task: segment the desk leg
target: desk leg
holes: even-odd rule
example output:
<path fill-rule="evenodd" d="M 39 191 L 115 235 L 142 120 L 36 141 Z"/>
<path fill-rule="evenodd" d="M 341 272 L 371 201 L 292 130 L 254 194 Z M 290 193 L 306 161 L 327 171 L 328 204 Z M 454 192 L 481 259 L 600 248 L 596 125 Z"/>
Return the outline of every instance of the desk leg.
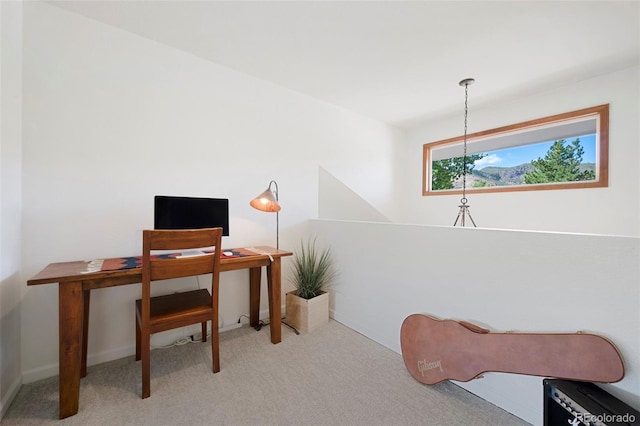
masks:
<path fill-rule="evenodd" d="M 274 344 L 281 342 L 281 263 L 281 258 L 274 258 L 270 265 L 267 266 L 269 305 L 270 324 L 271 342 Z"/>
<path fill-rule="evenodd" d="M 74 415 L 78 412 L 80 383 L 81 357 L 82 359 L 81 349 L 83 329 L 83 294 L 82 281 L 59 283 L 59 415 L 60 419 Z"/>
<path fill-rule="evenodd" d="M 87 373 L 87 361 L 88 339 L 89 316 L 90 302 L 90 290 L 83 290 L 83 329 L 81 367 L 81 377 L 86 377 Z"/>
<path fill-rule="evenodd" d="M 255 328 L 259 323 L 260 292 L 261 282 L 261 267 L 250 268 L 250 325 Z"/>

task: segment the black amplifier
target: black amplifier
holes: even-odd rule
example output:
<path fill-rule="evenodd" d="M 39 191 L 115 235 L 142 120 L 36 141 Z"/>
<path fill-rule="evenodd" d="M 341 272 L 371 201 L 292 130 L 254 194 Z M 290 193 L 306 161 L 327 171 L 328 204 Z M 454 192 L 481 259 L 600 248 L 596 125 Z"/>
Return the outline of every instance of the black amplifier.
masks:
<path fill-rule="evenodd" d="M 569 425 L 580 426 L 640 425 L 640 412 L 629 406 L 594 384 L 589 382 L 584 382 L 554 379 L 543 379 L 544 393 L 544 426 L 565 426 Z"/>

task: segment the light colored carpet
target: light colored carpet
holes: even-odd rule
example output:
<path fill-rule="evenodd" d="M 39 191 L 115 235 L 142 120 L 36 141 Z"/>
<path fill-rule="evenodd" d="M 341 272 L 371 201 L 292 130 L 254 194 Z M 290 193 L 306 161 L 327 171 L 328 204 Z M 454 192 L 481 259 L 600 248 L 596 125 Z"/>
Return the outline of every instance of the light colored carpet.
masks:
<path fill-rule="evenodd" d="M 414 380 L 406 370 L 401 356 L 335 321 L 308 334 L 296 335 L 284 325 L 282 343 L 271 345 L 268 326 L 258 332 L 246 326 L 220 335 L 221 371 L 214 375 L 211 371 L 211 353 L 209 344 L 197 343 L 152 351 L 151 398 L 140 399 L 140 367 L 133 356 L 91 367 L 86 378 L 82 379 L 78 415 L 58 421 L 58 378 L 54 377 L 23 386 L 2 420 L 3 425 L 256 425 L 528 425 L 524 421 L 449 382 L 427 387 Z"/>

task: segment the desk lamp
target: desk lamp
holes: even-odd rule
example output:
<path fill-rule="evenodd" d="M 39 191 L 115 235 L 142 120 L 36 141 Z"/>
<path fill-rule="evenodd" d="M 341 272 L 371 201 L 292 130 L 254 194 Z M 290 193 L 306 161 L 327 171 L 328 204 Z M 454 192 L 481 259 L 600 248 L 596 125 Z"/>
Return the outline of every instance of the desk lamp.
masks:
<path fill-rule="evenodd" d="M 276 212 L 277 232 L 277 241 L 276 248 L 279 249 L 279 211 L 282 209 L 278 202 L 278 186 L 275 180 L 271 180 L 267 189 L 262 193 L 251 201 L 250 202 L 251 206 L 258 210 L 266 212 Z"/>

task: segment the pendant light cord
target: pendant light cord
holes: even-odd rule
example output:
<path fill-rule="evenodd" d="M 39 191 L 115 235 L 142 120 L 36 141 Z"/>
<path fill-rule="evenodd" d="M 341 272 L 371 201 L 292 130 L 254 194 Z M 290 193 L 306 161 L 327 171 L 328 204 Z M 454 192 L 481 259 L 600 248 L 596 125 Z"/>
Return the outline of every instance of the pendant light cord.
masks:
<path fill-rule="evenodd" d="M 461 202 L 462 204 L 466 204 L 467 201 L 466 196 L 466 185 L 467 163 L 467 128 L 468 106 L 468 82 L 465 82 L 464 86 L 465 86 L 464 124 L 464 140 L 463 145 L 464 149 L 463 158 L 463 192 Z"/>
<path fill-rule="evenodd" d="M 464 150 L 463 157 L 463 171 L 461 204 L 459 206 L 459 210 L 458 215 L 454 223 L 454 227 L 460 222 L 464 228 L 467 216 L 470 220 L 474 227 L 476 227 L 475 221 L 472 218 L 468 209 L 466 194 L 467 157 L 467 130 L 468 108 L 468 85 L 474 83 L 475 80 L 470 77 L 459 82 L 459 85 L 465 87 L 464 123 L 464 135 L 463 146 Z"/>

